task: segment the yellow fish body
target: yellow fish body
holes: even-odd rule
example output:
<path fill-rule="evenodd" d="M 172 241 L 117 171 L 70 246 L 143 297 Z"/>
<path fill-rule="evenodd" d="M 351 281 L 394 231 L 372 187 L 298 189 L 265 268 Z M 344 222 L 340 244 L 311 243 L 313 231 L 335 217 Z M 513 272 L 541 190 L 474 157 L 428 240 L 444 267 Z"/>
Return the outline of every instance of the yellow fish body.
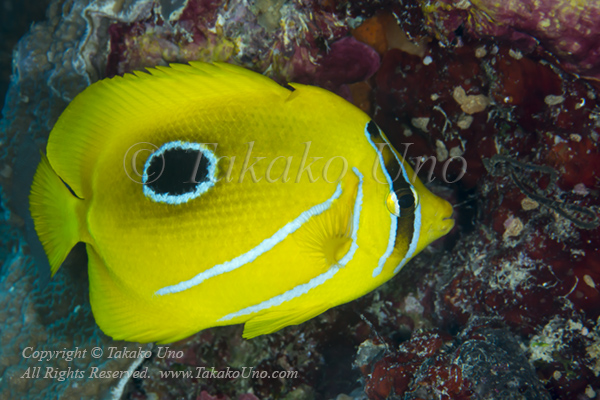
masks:
<path fill-rule="evenodd" d="M 244 337 L 250 338 L 306 321 L 332 307 L 357 299 L 390 279 L 413 256 L 453 227 L 451 205 L 428 191 L 420 181 L 410 182 L 413 173 L 366 114 L 336 95 L 319 88 L 296 84 L 290 90 L 259 74 L 227 64 L 191 63 L 187 65 L 173 65 L 96 82 L 74 99 L 56 123 L 35 176 L 30 195 L 30 208 L 37 232 L 49 258 L 53 275 L 77 242 L 87 243 L 91 306 L 98 326 L 115 340 L 173 342 L 209 327 L 245 323 Z"/>

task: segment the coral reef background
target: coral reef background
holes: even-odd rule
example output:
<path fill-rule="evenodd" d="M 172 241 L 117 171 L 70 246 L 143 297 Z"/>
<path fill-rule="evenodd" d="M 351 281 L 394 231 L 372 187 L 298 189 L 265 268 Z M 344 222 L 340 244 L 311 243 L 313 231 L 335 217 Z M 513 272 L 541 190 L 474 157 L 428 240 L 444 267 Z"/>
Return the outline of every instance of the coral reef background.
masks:
<path fill-rule="evenodd" d="M 598 96 L 598 7 L 595 2 L 550 0 L 531 2 L 445 1 L 229 0 L 53 0 L 44 21 L 34 25 L 15 47 L 11 80 L 0 126 L 0 263 L 0 321 L 0 398 L 261 399 L 279 398 L 530 399 L 595 399 L 600 391 L 600 235 L 598 218 L 600 186 L 600 107 Z M 89 309 L 85 253 L 78 247 L 52 281 L 28 216 L 27 196 L 34 169 L 54 123 L 70 99 L 95 80 L 153 66 L 189 60 L 228 61 L 264 73 L 283 83 L 293 81 L 321 86 L 340 94 L 370 114 L 401 152 L 406 149 L 409 162 L 423 166 L 419 175 L 438 194 L 455 204 L 456 229 L 411 261 L 392 281 L 365 297 L 329 311 L 304 324 L 249 341 L 241 340 L 241 327 L 212 328 L 168 347 L 176 352 L 161 358 L 160 347 L 144 346 L 153 356 L 115 359 L 90 357 L 91 349 L 140 345 L 113 342 L 98 330 Z M 147 370 L 148 375 L 137 379 L 23 379 L 30 366 L 62 369 Z M 220 379 L 164 372 L 194 372 L 195 368 L 299 372 L 296 378 Z M 41 362 L 21 356 L 26 346 L 49 350 L 86 349 L 88 356 L 71 362 L 58 359 Z"/>
<path fill-rule="evenodd" d="M 45 13 L 50 0 L 32 1 L 5 0 L 0 6 L 1 11 L 0 14 L 0 109 L 3 109 L 5 97 L 9 85 L 12 63 L 12 51 L 17 42 L 27 31 L 32 23 L 36 21 L 42 21 L 45 17 Z"/>

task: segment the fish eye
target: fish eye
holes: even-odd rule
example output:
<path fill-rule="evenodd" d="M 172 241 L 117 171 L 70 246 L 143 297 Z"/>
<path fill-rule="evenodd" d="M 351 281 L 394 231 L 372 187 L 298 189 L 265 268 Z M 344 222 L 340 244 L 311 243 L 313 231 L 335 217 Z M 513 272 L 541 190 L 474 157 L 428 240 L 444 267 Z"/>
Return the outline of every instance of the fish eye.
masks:
<path fill-rule="evenodd" d="M 393 191 L 387 196 L 386 203 L 388 210 L 393 214 L 398 217 L 406 215 L 406 212 L 412 211 L 418 204 L 418 196 L 414 188 L 410 187 L 411 188 L 403 188 Z"/>

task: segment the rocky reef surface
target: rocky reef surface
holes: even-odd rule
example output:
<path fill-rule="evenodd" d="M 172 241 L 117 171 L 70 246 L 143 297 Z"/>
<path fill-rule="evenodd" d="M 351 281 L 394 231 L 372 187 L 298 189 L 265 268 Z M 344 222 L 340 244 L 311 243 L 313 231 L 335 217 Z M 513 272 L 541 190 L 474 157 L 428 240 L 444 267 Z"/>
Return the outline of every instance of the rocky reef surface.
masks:
<path fill-rule="evenodd" d="M 0 397 L 4 398 L 257 399 L 279 398 L 528 399 L 594 399 L 600 390 L 600 232 L 598 225 L 600 108 L 598 96 L 598 28 L 593 22 L 599 10 L 595 2 L 542 0 L 533 2 L 427 1 L 255 0 L 54 0 L 45 22 L 35 24 L 14 50 L 12 79 L 0 124 L 1 244 L 0 319 L 5 322 L 0 333 Z M 227 61 L 264 73 L 282 83 L 292 81 L 322 86 L 343 96 L 371 115 L 398 149 L 406 149 L 410 163 L 421 165 L 420 176 L 438 194 L 455 204 L 455 230 L 411 261 L 393 280 L 369 295 L 329 311 L 301 325 L 248 341 L 241 339 L 241 327 L 215 328 L 166 347 L 113 342 L 96 328 L 89 306 L 85 254 L 78 248 L 51 281 L 28 217 L 27 198 L 30 182 L 52 126 L 70 99 L 95 80 L 152 66 L 192 60 Z M 69 361 L 59 358 L 42 361 L 22 355 L 27 346 L 40 350 L 86 350 L 85 356 Z M 27 379 L 34 367 L 53 368 L 53 372 L 81 370 L 86 377 Z M 93 357 L 95 347 L 151 351 L 125 358 Z M 92 368 L 104 371 L 138 370 L 138 378 L 87 379 Z M 264 378 L 275 372 L 282 374 L 278 379 Z"/>

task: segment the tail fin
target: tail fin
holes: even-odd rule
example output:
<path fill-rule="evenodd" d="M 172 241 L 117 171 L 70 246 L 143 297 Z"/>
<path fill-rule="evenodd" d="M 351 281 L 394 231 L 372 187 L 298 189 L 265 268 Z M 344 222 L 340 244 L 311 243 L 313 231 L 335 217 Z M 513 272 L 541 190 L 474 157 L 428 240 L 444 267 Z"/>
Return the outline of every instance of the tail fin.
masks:
<path fill-rule="evenodd" d="M 29 198 L 31 215 L 33 219 L 36 231 L 44 248 L 50 264 L 52 276 L 55 274 L 71 250 L 79 240 L 79 225 L 76 211 L 80 200 L 74 196 L 52 168 L 46 156 L 42 154 L 41 160 L 34 177 Z"/>

